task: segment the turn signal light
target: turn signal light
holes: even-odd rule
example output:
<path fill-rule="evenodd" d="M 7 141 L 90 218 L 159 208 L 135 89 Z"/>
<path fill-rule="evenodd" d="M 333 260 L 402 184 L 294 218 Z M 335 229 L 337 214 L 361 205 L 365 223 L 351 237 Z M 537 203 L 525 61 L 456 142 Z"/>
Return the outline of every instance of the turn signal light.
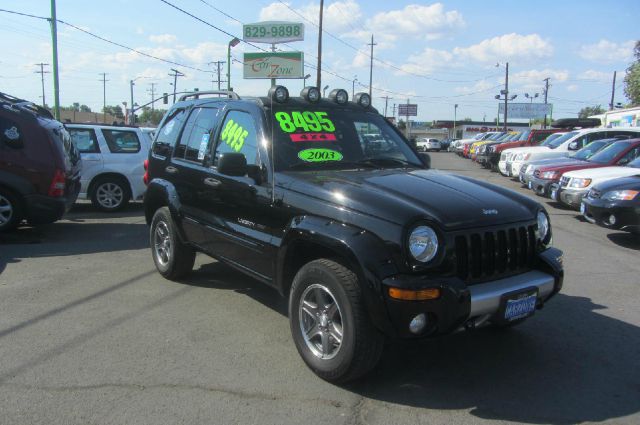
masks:
<path fill-rule="evenodd" d="M 435 288 L 416 290 L 403 289 L 391 287 L 388 291 L 390 297 L 395 299 L 411 301 L 419 301 L 436 299 L 440 297 L 441 293 L 440 288 Z"/>

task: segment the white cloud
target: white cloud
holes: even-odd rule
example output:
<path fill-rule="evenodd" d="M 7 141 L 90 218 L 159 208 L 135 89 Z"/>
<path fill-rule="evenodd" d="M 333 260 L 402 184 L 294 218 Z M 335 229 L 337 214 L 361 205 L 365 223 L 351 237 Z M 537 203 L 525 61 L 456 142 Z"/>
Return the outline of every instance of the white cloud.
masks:
<path fill-rule="evenodd" d="M 566 70 L 555 70 L 549 69 L 537 70 L 528 70 L 510 74 L 510 82 L 527 85 L 528 84 L 534 84 L 538 86 L 542 84 L 545 78 L 549 78 L 555 82 L 565 82 L 569 77 L 569 72 Z"/>
<path fill-rule="evenodd" d="M 575 92 L 579 90 L 579 86 L 577 85 L 572 85 L 574 84 L 566 86 L 566 90 L 569 92 Z"/>
<path fill-rule="evenodd" d="M 579 55 L 584 59 L 591 61 L 603 63 L 626 62 L 630 62 L 633 57 L 633 52 L 635 41 L 633 40 L 617 43 L 602 39 L 597 43 L 588 45 L 584 45 L 580 48 Z"/>
<path fill-rule="evenodd" d="M 155 43 L 162 44 L 174 43 L 177 39 L 178 38 L 174 35 L 170 34 L 162 34 L 158 35 L 151 35 L 148 37 L 150 41 Z"/>
<path fill-rule="evenodd" d="M 594 80 L 600 82 L 610 82 L 612 78 L 612 74 L 611 73 L 592 70 L 588 70 L 578 75 L 578 78 L 584 80 Z"/>
<path fill-rule="evenodd" d="M 477 44 L 464 48 L 455 48 L 453 51 L 454 55 L 484 63 L 515 60 L 523 60 L 527 61 L 544 58 L 551 56 L 553 52 L 553 47 L 549 42 L 543 39 L 537 34 L 523 35 L 512 33 L 484 40 Z"/>
<path fill-rule="evenodd" d="M 466 47 L 456 47 L 450 51 L 434 49 L 427 47 L 420 53 L 409 57 L 407 63 L 401 66 L 403 71 L 422 74 L 449 67 L 468 67 L 474 64 L 484 66 L 505 61 L 519 61 L 525 63 L 551 56 L 553 49 L 552 45 L 536 34 L 526 35 L 514 34 L 512 33 L 484 40 L 477 44 Z"/>
<path fill-rule="evenodd" d="M 301 21 L 301 14 L 307 21 L 303 21 L 307 32 L 313 31 L 316 27 L 308 21 L 318 24 L 319 12 L 319 4 L 309 4 L 300 8 L 295 8 L 288 2 L 283 3 L 279 2 L 274 2 L 261 9 L 259 15 L 260 21 L 265 21 L 274 20 L 279 21 L 284 20 Z M 323 28 L 330 32 L 340 32 L 352 28 L 351 26 L 361 18 L 362 14 L 359 4 L 354 0 L 346 0 L 344 1 L 337 1 L 325 6 L 323 14 Z"/>
<path fill-rule="evenodd" d="M 462 94 L 467 94 L 486 91 L 494 87 L 496 83 L 493 83 L 487 80 L 482 80 L 471 86 L 455 87 L 454 92 Z"/>

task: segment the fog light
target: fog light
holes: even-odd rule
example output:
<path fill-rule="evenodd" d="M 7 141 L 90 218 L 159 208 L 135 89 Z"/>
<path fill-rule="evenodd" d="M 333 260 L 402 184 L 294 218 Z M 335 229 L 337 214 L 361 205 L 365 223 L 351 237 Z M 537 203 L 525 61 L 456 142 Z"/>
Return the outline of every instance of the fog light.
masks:
<path fill-rule="evenodd" d="M 613 224 L 614 226 L 616 222 L 616 218 L 615 215 L 611 214 L 608 219 L 609 224 L 613 226 Z"/>
<path fill-rule="evenodd" d="M 411 333 L 416 334 L 418 334 L 422 332 L 425 328 L 427 324 L 427 318 L 425 314 L 421 313 L 414 317 L 411 321 L 409 325 L 409 329 Z"/>

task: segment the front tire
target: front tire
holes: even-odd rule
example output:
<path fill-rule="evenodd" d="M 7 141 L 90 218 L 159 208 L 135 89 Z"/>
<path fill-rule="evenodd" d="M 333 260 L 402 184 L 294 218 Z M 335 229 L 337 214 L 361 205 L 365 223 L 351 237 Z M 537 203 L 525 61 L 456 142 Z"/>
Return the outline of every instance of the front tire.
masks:
<path fill-rule="evenodd" d="M 372 324 L 365 309 L 361 291 L 356 275 L 349 269 L 334 261 L 327 259 L 320 259 L 309 262 L 299 270 L 294 279 L 289 298 L 289 314 L 291 331 L 297 350 L 309 368 L 321 378 L 331 382 L 345 382 L 359 378 L 375 367 L 382 353 L 384 338 Z"/>
<path fill-rule="evenodd" d="M 195 251 L 189 246 L 181 242 L 178 236 L 175 224 L 167 207 L 162 207 L 156 211 L 151 222 L 150 233 L 150 244 L 155 265 L 159 273 L 168 280 L 177 280 L 189 274 L 193 268 L 195 257 Z"/>
<path fill-rule="evenodd" d="M 91 197 L 92 204 L 98 209 L 105 212 L 113 212 L 122 209 L 129 201 L 131 197 L 131 192 L 128 183 L 125 179 L 119 178 L 106 177 L 104 178 L 100 178 L 93 186 Z"/>

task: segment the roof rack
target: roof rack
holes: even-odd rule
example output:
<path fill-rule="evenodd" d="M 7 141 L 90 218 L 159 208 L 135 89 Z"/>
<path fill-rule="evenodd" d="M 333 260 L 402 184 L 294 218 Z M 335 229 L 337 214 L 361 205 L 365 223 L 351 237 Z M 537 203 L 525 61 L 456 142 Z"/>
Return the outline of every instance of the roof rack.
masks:
<path fill-rule="evenodd" d="M 23 110 L 27 110 L 32 113 L 48 118 L 53 119 L 53 116 L 50 111 L 32 102 L 18 98 L 2 92 L 0 92 L 0 102 L 5 102 L 9 104 L 14 108 Z"/>
<path fill-rule="evenodd" d="M 201 91 L 191 92 L 183 95 L 179 97 L 179 101 L 183 101 L 187 99 L 187 98 L 196 97 L 203 95 L 223 95 L 235 100 L 240 100 L 240 96 L 233 91 L 221 90 L 217 90 L 215 91 Z"/>

